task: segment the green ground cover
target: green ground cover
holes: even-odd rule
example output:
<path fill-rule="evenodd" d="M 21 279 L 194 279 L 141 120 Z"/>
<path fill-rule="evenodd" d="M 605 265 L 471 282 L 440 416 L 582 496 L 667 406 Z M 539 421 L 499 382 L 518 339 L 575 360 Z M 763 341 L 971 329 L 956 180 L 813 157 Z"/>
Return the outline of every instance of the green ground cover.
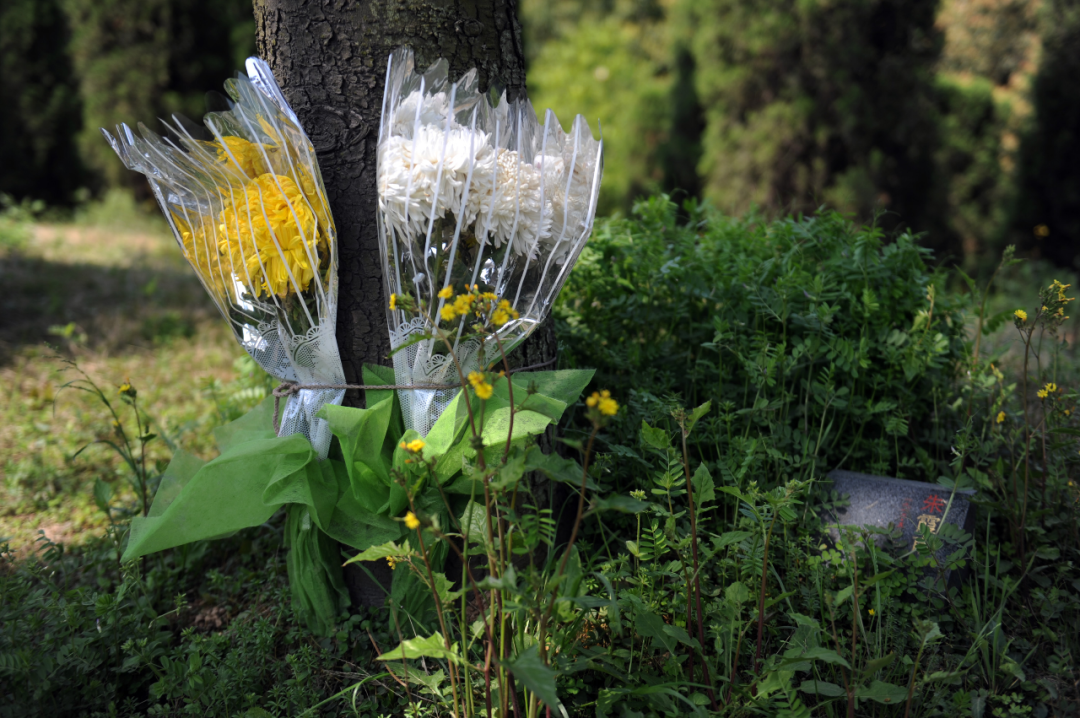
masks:
<path fill-rule="evenodd" d="M 555 311 L 563 366 L 596 368 L 595 389 L 609 389 L 622 408 L 600 430 L 589 470 L 590 493 L 626 510 L 590 512 L 578 539 L 572 590 L 560 588 L 548 662 L 518 682 L 523 714 L 535 715 L 552 685 L 568 715 L 848 715 L 905 716 L 1071 715 L 1080 710 L 1080 585 L 1078 519 L 1075 318 L 1051 281 L 1072 281 L 1037 264 L 1005 267 L 980 311 L 987 278 L 970 286 L 960 274 L 934 270 L 916 239 L 853 226 L 835 214 L 777 220 L 731 219 L 656 198 L 639 205 L 633 218 L 600 221 Z M 85 443 L 116 435 L 111 416 L 94 395 L 61 386 L 75 376 L 70 359 L 100 386 L 126 426 L 137 423 L 117 389 L 129 381 L 153 430 L 145 465 L 150 489 L 176 444 L 209 457 L 210 429 L 241 414 L 268 392 L 159 227 L 123 228 L 83 224 L 7 226 L 0 264 L 6 287 L 0 327 L 0 385 L 4 386 L 0 536 L 9 538 L 0 565 L 0 693 L 14 697 L 0 716 L 65 715 L 451 715 L 447 664 L 436 652 L 397 671 L 373 659 L 403 639 L 383 610 L 346 613 L 328 638 L 299 627 L 289 599 L 280 514 L 264 526 L 118 565 L 126 518 L 139 509 L 128 466 L 100 443 L 74 456 Z M 832 548 L 822 543 L 818 510 L 832 498 L 817 484 L 824 472 L 836 466 L 979 490 L 977 531 L 924 536 L 927 548 L 913 553 L 850 540 Z M 528 616 L 552 569 L 525 563 L 500 593 L 514 622 Z M 561 430 L 570 441 L 587 438 L 592 427 L 583 401 L 570 409 Z M 525 548 L 555 543 L 542 524 L 523 519 Z M 946 590 L 940 572 L 963 564 L 973 570 L 969 584 Z M 535 644 L 536 625 L 520 620 L 521 651 Z M 425 637 L 436 629 L 433 614 L 415 628 Z M 944 566 L 931 553 L 941 545 L 951 550 Z M 679 411 L 707 406 L 694 422 Z"/>

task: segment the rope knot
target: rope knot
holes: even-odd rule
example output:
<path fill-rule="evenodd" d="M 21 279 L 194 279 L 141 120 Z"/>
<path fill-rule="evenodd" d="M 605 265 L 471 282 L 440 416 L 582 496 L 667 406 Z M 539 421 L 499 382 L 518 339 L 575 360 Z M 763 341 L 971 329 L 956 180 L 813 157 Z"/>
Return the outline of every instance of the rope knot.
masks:
<path fill-rule="evenodd" d="M 272 394 L 274 398 L 274 409 L 273 424 L 275 433 L 280 432 L 280 403 L 281 399 L 298 394 L 301 390 L 301 386 L 298 382 L 288 381 L 284 381 L 272 390 Z"/>

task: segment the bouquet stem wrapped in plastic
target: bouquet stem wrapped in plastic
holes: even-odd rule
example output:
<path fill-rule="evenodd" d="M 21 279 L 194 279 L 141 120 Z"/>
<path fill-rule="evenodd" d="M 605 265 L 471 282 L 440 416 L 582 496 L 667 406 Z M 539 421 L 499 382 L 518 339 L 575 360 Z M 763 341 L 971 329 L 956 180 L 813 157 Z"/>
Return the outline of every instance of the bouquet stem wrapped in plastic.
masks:
<path fill-rule="evenodd" d="M 263 60 L 247 59 L 248 76 L 226 82 L 230 110 L 205 115 L 206 132 L 175 116 L 167 139 L 139 124 L 140 137 L 126 125 L 118 126 L 116 137 L 102 131 L 127 168 L 144 173 L 183 253 L 234 332 L 238 341 L 263 369 L 280 380 L 308 384 L 339 385 L 346 383 L 335 338 L 337 295 L 336 233 L 313 148 Z M 325 458 L 332 438 L 326 422 L 314 416 L 324 404 L 340 404 L 345 390 L 303 390 L 286 405 L 278 436 L 300 433 L 308 438 L 320 457 Z"/>
<path fill-rule="evenodd" d="M 527 99 L 511 103 L 503 97 L 495 106 L 479 91 L 477 71 L 473 69 L 455 83 L 448 82 L 448 63 L 441 59 L 423 73 L 416 72 L 412 51 L 401 48 L 389 59 L 378 147 L 379 232 L 384 278 L 392 299 L 387 316 L 397 384 L 460 385 L 460 377 L 500 356 L 521 343 L 545 317 L 591 232 L 602 171 L 602 143 L 594 138 L 584 117 L 578 116 L 567 134 L 549 109 L 541 125 Z M 425 437 L 459 388 L 400 390 L 405 426 Z M 489 303 L 491 317 L 499 328 L 494 341 L 469 339 L 467 306 L 479 296 Z"/>

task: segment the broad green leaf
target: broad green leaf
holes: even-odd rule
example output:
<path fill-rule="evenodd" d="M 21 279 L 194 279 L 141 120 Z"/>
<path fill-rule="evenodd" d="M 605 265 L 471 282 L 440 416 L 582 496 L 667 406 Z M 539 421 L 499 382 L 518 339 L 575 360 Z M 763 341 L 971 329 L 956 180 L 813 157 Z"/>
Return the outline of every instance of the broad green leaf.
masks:
<path fill-rule="evenodd" d="M 836 593 L 834 605 L 838 607 L 844 603 L 850 598 L 854 590 L 854 585 L 852 585 L 842 589 Z"/>
<path fill-rule="evenodd" d="M 429 460 L 443 456 L 461 439 L 463 432 L 468 431 L 468 412 L 469 408 L 466 402 L 467 395 L 459 391 L 446 407 L 424 439 L 425 445 L 422 454 L 425 459 Z"/>
<path fill-rule="evenodd" d="M 800 690 L 806 693 L 820 695 L 830 697 L 839 697 L 846 696 L 845 690 L 840 686 L 834 683 L 822 681 L 808 680 L 804 680 L 800 685 Z"/>
<path fill-rule="evenodd" d="M 524 687 L 535 695 L 547 706 L 553 709 L 553 714 L 559 711 L 560 705 L 557 694 L 556 685 L 557 672 L 552 668 L 544 663 L 540 657 L 538 645 L 534 645 L 502 663 Z"/>
<path fill-rule="evenodd" d="M 686 422 L 686 432 L 689 433 L 693 428 L 697 421 L 710 411 L 711 407 L 711 401 L 706 401 L 705 403 L 695 408 L 691 413 Z"/>
<path fill-rule="evenodd" d="M 399 545 L 393 542 L 388 542 L 377 546 L 373 546 L 363 551 L 345 562 L 346 565 L 356 562 L 363 561 L 374 561 L 391 557 L 397 559 L 406 559 L 412 557 L 419 557 L 419 554 L 407 544 Z"/>
<path fill-rule="evenodd" d="M 511 428 L 510 413 L 510 407 L 503 407 L 485 416 L 482 434 L 484 446 L 490 446 L 505 443 Z M 543 433 L 552 422 L 551 418 L 529 410 L 519 410 L 513 414 L 513 440 Z"/>
<path fill-rule="evenodd" d="M 386 661 L 391 661 L 407 659 L 414 659 L 423 657 L 448 660 L 461 664 L 457 643 L 451 644 L 449 651 L 446 646 L 446 642 L 442 634 L 437 632 L 427 638 L 419 637 L 403 641 L 394 649 L 378 656 L 375 660 Z"/>
<path fill-rule="evenodd" d="M 718 550 L 726 546 L 740 542 L 752 536 L 752 532 L 742 531 L 728 531 L 718 536 L 714 536 L 713 541 L 714 550 Z"/>
<path fill-rule="evenodd" d="M 819 646 L 803 652 L 799 657 L 803 660 L 820 660 L 827 663 L 841 665 L 850 669 L 850 664 L 842 657 L 833 650 Z"/>
<path fill-rule="evenodd" d="M 700 463 L 692 477 L 692 481 L 694 489 L 694 501 L 699 511 L 701 506 L 716 499 L 715 486 L 713 479 L 709 470 L 705 463 Z"/>
<path fill-rule="evenodd" d="M 590 513 L 602 511 L 615 511 L 623 513 L 639 513 L 646 510 L 650 504 L 629 496 L 619 495 L 614 495 L 596 500 Z"/>
<path fill-rule="evenodd" d="M 514 447 L 507 457 L 506 464 L 502 466 L 488 484 L 494 489 L 505 489 L 514 486 L 521 480 L 525 473 L 526 455 L 524 450 L 520 447 Z"/>
<path fill-rule="evenodd" d="M 739 581 L 735 581 L 725 589 L 725 598 L 731 603 L 737 606 L 742 604 L 748 601 L 750 597 L 750 592 L 746 585 Z"/>
<path fill-rule="evenodd" d="M 99 509 L 104 512 L 109 512 L 109 505 L 113 492 L 112 485 L 97 477 L 93 487 L 93 491 L 95 502 Z"/>
<path fill-rule="evenodd" d="M 668 652 L 672 652 L 677 648 L 678 640 L 664 629 L 666 625 L 661 617 L 650 611 L 642 604 L 635 604 L 634 608 L 635 622 L 635 630 L 638 635 L 655 639 L 662 644 Z"/>
<path fill-rule="evenodd" d="M 518 396 L 518 386 L 523 387 L 522 397 L 526 395 L 529 386 L 534 384 L 537 393 L 567 405 L 571 404 L 578 400 L 588 383 L 592 380 L 595 370 L 591 369 L 573 369 L 569 370 L 541 371 L 517 373 L 512 375 L 514 382 L 515 400 L 520 403 Z M 552 416 L 552 420 L 558 420 L 560 416 Z"/>
<path fill-rule="evenodd" d="M 555 453 L 544 454 L 540 448 L 534 445 L 530 447 L 526 456 L 525 472 L 538 471 L 544 474 L 549 479 L 580 488 L 583 475 L 583 469 L 580 463 L 573 459 L 564 458 Z M 599 487 L 591 477 L 587 477 L 586 488 L 593 491 L 599 491 Z"/>
<path fill-rule="evenodd" d="M 474 501 L 469 501 L 459 519 L 462 533 L 467 535 L 470 541 L 486 546 L 488 533 L 487 513 L 484 505 Z"/>
<path fill-rule="evenodd" d="M 863 671 L 862 678 L 863 681 L 870 678 L 879 671 L 891 665 L 896 660 L 896 656 L 895 652 L 891 652 L 885 656 L 871 660 L 866 665 Z"/>
<path fill-rule="evenodd" d="M 868 686 L 858 686 L 855 691 L 855 697 L 862 699 L 868 699 L 873 700 L 879 703 L 895 705 L 906 701 L 908 693 L 907 689 L 896 685 L 875 680 Z"/>
<path fill-rule="evenodd" d="M 652 427 L 642 419 L 641 432 L 642 441 L 655 450 L 663 452 L 670 446 L 670 438 L 666 431 L 662 429 Z"/>

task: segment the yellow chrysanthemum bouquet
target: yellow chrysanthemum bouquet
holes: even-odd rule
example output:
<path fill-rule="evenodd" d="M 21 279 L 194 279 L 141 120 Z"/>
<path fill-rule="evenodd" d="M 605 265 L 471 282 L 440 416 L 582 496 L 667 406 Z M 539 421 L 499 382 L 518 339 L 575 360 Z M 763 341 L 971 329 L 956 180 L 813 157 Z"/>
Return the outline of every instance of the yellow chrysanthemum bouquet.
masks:
<path fill-rule="evenodd" d="M 313 148 L 264 61 L 251 57 L 247 62 L 248 77 L 240 76 L 225 83 L 231 109 L 205 115 L 205 131 L 175 118 L 165 139 L 139 124 L 140 136 L 121 124 L 115 137 L 103 130 L 109 142 L 128 168 L 145 174 L 183 252 L 246 351 L 273 377 L 302 384 L 344 385 L 345 381 L 335 338 L 337 294 L 336 233 Z M 305 434 L 321 457 L 326 455 L 332 437 L 325 422 L 314 415 L 325 404 L 340 404 L 344 390 L 304 390 L 286 404 L 279 435 Z"/>

